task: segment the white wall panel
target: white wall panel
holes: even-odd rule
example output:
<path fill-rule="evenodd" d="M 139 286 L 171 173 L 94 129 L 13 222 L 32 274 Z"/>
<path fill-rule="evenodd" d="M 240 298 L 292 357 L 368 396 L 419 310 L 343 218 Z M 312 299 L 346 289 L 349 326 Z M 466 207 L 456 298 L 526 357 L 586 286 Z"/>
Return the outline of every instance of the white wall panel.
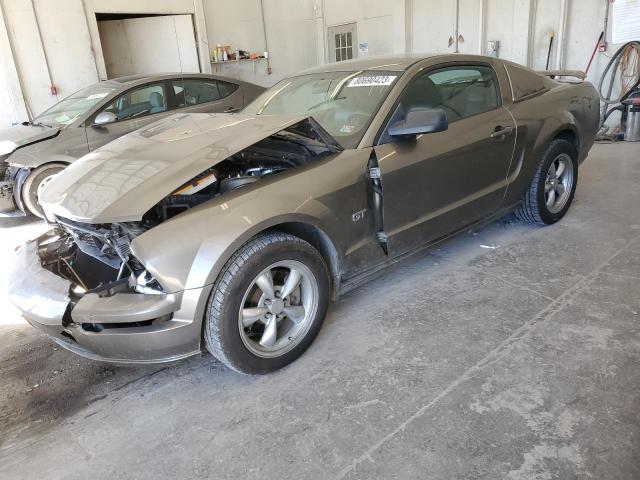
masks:
<path fill-rule="evenodd" d="M 24 99 L 32 113 L 36 115 L 57 102 L 57 97 L 52 95 L 49 88 L 52 83 L 48 71 L 43 48 L 31 2 L 24 0 L 2 0 L 2 4 L 9 38 L 13 50 L 15 65 L 22 81 Z"/>
<path fill-rule="evenodd" d="M 81 0 L 37 0 L 35 4 L 41 32 L 42 42 L 49 64 L 53 84 L 58 88 L 58 98 L 62 99 L 88 85 L 98 81 L 96 66 L 91 47 L 91 41 Z"/>
<path fill-rule="evenodd" d="M 359 56 L 384 55 L 404 52 L 406 40 L 405 35 L 405 0 L 389 0 L 385 1 L 371 0 L 351 0 L 346 2 L 342 0 L 326 0 L 322 2 L 317 2 L 325 5 L 324 20 L 326 26 L 331 26 L 355 22 L 357 31 L 357 41 L 368 45 L 368 52 L 355 52 Z"/>
<path fill-rule="evenodd" d="M 500 57 L 522 64 L 527 64 L 527 60 L 529 48 L 529 19 L 531 11 L 531 0 L 485 0 L 486 4 L 485 33 L 487 41 L 492 40 L 500 40 Z"/>
<path fill-rule="evenodd" d="M 442 53 L 453 52 L 454 48 L 449 46 L 449 39 L 453 37 L 455 32 L 455 13 L 456 5 L 455 0 L 428 0 L 424 1 L 413 1 L 412 23 L 413 27 L 413 40 L 412 44 L 414 53 Z"/>
<path fill-rule="evenodd" d="M 11 45 L 6 27 L 2 4 L 0 4 L 0 129 L 12 124 L 28 120 L 28 115 L 22 94 L 18 72 L 13 57 Z"/>

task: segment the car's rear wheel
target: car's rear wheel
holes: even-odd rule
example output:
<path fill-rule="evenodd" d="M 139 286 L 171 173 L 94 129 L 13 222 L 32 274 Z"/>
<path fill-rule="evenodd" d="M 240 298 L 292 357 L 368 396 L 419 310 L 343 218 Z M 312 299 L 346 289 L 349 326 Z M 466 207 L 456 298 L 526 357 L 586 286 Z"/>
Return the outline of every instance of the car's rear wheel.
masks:
<path fill-rule="evenodd" d="M 326 266 L 320 254 L 308 243 L 297 237 L 278 232 L 270 232 L 258 236 L 239 249 L 224 267 L 215 285 L 209 300 L 204 327 L 204 338 L 207 349 L 222 362 L 237 371 L 249 374 L 264 374 L 285 366 L 300 356 L 314 340 L 324 320 L 329 299 L 329 279 Z"/>
<path fill-rule="evenodd" d="M 65 169 L 67 165 L 62 163 L 51 163 L 39 167 L 31 171 L 24 183 L 22 189 L 22 198 L 25 209 L 29 212 L 41 218 L 44 218 L 44 213 L 38 201 L 38 194 L 40 189 L 55 175 Z"/>
<path fill-rule="evenodd" d="M 574 196 L 578 177 L 577 151 L 570 142 L 560 139 L 555 139 L 548 147 L 539 164 L 528 188 L 524 195 L 522 204 L 516 211 L 517 216 L 524 221 L 546 225 L 559 221 L 566 213 L 570 207 Z"/>

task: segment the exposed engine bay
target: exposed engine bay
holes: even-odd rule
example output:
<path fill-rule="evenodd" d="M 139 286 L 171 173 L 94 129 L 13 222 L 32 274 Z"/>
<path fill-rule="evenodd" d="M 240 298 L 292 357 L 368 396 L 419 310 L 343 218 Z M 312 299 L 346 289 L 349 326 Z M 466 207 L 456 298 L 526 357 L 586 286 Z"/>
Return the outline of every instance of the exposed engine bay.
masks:
<path fill-rule="evenodd" d="M 323 132 L 315 128 L 314 122 L 309 119 L 270 136 L 227 158 L 201 173 L 172 192 L 145 213 L 140 221 L 105 224 L 91 224 L 75 222 L 61 217 L 55 217 L 54 231 L 48 240 L 40 243 L 38 253 L 43 267 L 71 282 L 71 296 L 81 296 L 88 292 L 107 297 L 119 292 L 163 294 L 162 287 L 130 252 L 131 241 L 148 230 L 190 209 L 227 193 L 253 184 L 294 168 L 298 168 L 337 152 L 342 148 Z"/>

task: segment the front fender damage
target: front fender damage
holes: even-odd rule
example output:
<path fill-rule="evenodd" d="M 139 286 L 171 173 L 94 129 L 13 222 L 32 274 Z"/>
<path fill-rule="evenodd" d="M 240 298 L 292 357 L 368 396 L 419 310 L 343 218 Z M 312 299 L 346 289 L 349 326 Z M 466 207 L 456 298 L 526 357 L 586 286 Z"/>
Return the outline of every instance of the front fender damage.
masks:
<path fill-rule="evenodd" d="M 63 347 L 89 358 L 120 363 L 152 363 L 170 361 L 199 353 L 199 341 L 193 334 L 194 327 L 190 307 L 183 308 L 183 298 L 188 306 L 202 292 L 196 291 L 172 293 L 137 293 L 131 277 L 102 283 L 88 290 L 79 284 L 88 281 L 87 271 L 99 276 L 95 263 L 85 253 L 68 249 L 68 240 L 62 232 L 50 231 L 25 245 L 18 250 L 10 271 L 12 281 L 9 288 L 9 298 L 22 312 L 31 325 L 49 335 Z"/>

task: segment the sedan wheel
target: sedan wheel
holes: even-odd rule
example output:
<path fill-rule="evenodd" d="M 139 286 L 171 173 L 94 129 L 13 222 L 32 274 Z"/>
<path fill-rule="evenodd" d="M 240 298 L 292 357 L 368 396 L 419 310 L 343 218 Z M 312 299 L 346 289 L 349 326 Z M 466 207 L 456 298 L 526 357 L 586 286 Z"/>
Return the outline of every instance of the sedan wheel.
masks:
<path fill-rule="evenodd" d="M 57 174 L 66 168 L 67 164 L 55 163 L 44 165 L 32 170 L 22 186 L 22 199 L 26 212 L 44 219 L 44 213 L 39 203 L 38 196 L 43 186 L 47 183 Z"/>

